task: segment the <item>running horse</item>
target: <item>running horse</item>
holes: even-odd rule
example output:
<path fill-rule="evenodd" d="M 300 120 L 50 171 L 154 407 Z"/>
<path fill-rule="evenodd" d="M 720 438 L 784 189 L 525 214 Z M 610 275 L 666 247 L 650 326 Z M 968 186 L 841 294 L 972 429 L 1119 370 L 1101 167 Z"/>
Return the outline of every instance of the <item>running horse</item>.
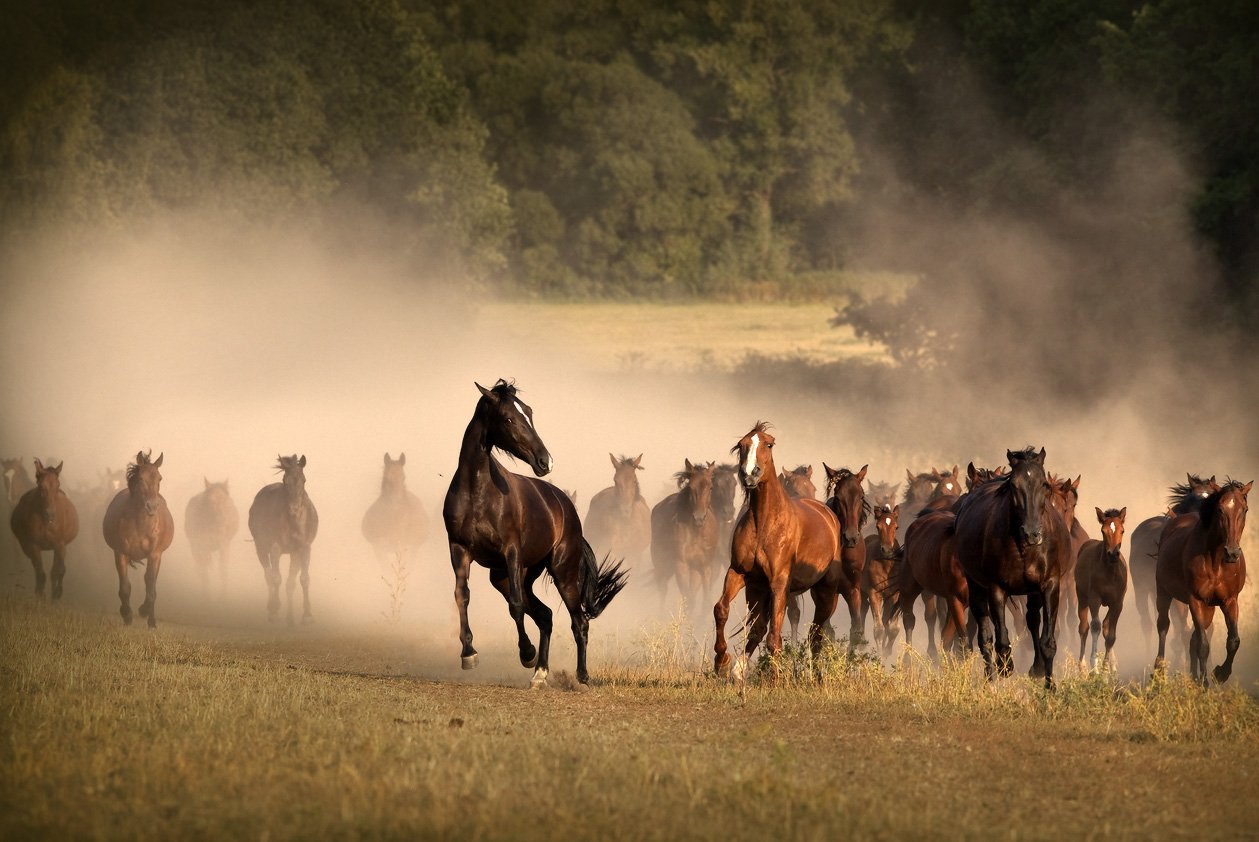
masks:
<path fill-rule="evenodd" d="M 150 628 L 156 628 L 155 602 L 157 595 L 156 584 L 163 554 L 174 538 L 174 521 L 165 500 L 160 493 L 161 475 L 164 453 L 152 461 L 150 452 L 137 452 L 135 463 L 128 465 L 126 472 L 127 487 L 117 493 L 107 508 L 103 519 L 102 530 L 105 542 L 113 552 L 119 581 L 120 615 L 126 625 L 132 622 L 130 602 L 131 587 L 128 574 L 130 566 L 145 560 L 145 599 L 139 608 L 140 617 L 146 617 Z"/>
<path fill-rule="evenodd" d="M 874 510 L 875 534 L 866 536 L 866 562 L 862 577 L 862 618 L 863 628 L 867 614 L 873 615 L 872 632 L 876 647 L 885 657 L 891 654 L 893 644 L 898 632 L 896 625 L 887 622 L 884 617 L 884 599 L 896 600 L 897 596 L 894 590 L 893 574 L 901 556 L 902 549 L 896 537 L 899 514 L 899 507 L 885 503 Z"/>
<path fill-rule="evenodd" d="M 715 571 L 714 558 L 718 532 L 717 519 L 712 510 L 713 480 L 716 468 L 713 462 L 692 464 L 687 458 L 684 469 L 675 475 L 679 490 L 660 501 L 651 511 L 651 553 L 654 575 L 663 605 L 670 580 L 675 580 L 691 611 L 705 592 L 711 593 Z"/>
<path fill-rule="evenodd" d="M 833 469 L 823 463 L 827 478 L 828 498 L 825 505 L 835 514 L 840 530 L 839 553 L 839 590 L 848 607 L 850 615 L 849 654 L 853 652 L 856 645 L 863 642 L 862 583 L 866 561 L 866 545 L 862 532 L 871 510 L 863 485 L 868 469 L 866 464 L 856 474 L 847 468 Z"/>
<path fill-rule="evenodd" d="M 1045 450 L 1028 449 L 1006 452 L 1011 471 L 1005 481 L 984 483 L 962 499 L 957 511 L 955 527 L 957 555 L 968 581 L 970 609 L 978 630 L 980 648 L 989 678 L 1013 673 L 1013 660 L 1005 610 L 1008 595 L 1027 595 L 1026 621 L 1034 651 L 1031 676 L 1043 676 L 1047 687 L 1051 687 L 1060 600 L 1059 580 L 1071 548 L 1070 531 L 1049 500 L 1049 487 L 1044 468 Z"/>
<path fill-rule="evenodd" d="M 1070 532 L 1072 548 L 1069 554 L 1068 567 L 1063 572 L 1060 585 L 1066 607 L 1062 615 L 1063 628 L 1059 630 L 1065 633 L 1069 626 L 1071 618 L 1078 613 L 1078 607 L 1075 568 L 1080 550 L 1091 539 L 1075 514 L 1079 498 L 1078 490 L 1082 477 L 1078 475 L 1073 481 L 1069 478 L 1059 478 L 1050 473 L 1047 478 L 1050 485 L 1051 502 L 1062 516 Z"/>
<path fill-rule="evenodd" d="M 1221 608 L 1227 628 L 1226 658 L 1213 672 L 1214 679 L 1222 684 L 1230 677 L 1235 656 L 1240 644 L 1238 629 L 1238 597 L 1246 582 L 1246 562 L 1240 543 L 1248 509 L 1247 496 L 1253 484 L 1229 480 L 1204 500 L 1199 511 L 1176 516 L 1164 529 L 1160 540 L 1157 563 L 1157 599 L 1159 643 L 1155 669 L 1164 668 L 1166 635 L 1170 624 L 1169 609 L 1173 599 L 1188 604 L 1194 628 L 1190 643 L 1189 656 L 1191 675 L 1205 685 L 1210 648 L 1210 632 L 1216 607 Z"/>
<path fill-rule="evenodd" d="M 185 530 L 193 556 L 202 580 L 203 591 L 208 589 L 210 573 L 215 553 L 218 557 L 220 597 L 225 593 L 230 557 L 231 542 L 239 530 L 239 512 L 231 498 L 228 481 L 213 483 L 203 477 L 204 491 L 190 498 L 185 511 Z"/>
<path fill-rule="evenodd" d="M 728 674 L 731 664 L 725 633 L 731 602 L 745 586 L 750 618 L 744 654 L 749 658 L 764 638 L 771 656 L 776 656 L 782 649 L 782 627 L 789 594 L 810 590 L 817 609 L 808 636 L 815 657 L 820 653 L 824 627 L 835 610 L 839 594 L 839 524 L 832 511 L 815 499 L 789 499 L 779 480 L 772 456 L 775 439 L 764 422 L 758 422 L 731 450 L 739 456 L 739 477 L 749 499 L 734 528 L 729 564 L 721 596 L 713 608 L 716 634 L 714 668 L 718 675 Z M 771 661 L 771 669 L 776 677 L 778 665 Z"/>
<path fill-rule="evenodd" d="M 1116 667 L 1113 650 L 1117 634 L 1117 622 L 1122 612 L 1128 581 L 1128 567 L 1121 550 L 1127 507 L 1121 509 L 1095 510 L 1102 532 L 1102 540 L 1090 539 L 1079 549 L 1074 586 L 1077 595 L 1081 662 L 1087 668 L 1089 663 L 1096 663 L 1099 635 L 1105 635 L 1105 665 L 1112 670 Z M 1086 642 L 1090 629 L 1092 633 L 1092 649 L 1090 662 L 1084 662 Z M 1099 616 L 1102 605 L 1107 609 L 1104 620 Z"/>
<path fill-rule="evenodd" d="M 728 562 L 734 524 L 738 509 L 736 505 L 736 497 L 739 484 L 737 466 L 732 464 L 720 464 L 715 467 L 713 479 L 712 508 L 718 522 L 717 539 L 714 562 L 719 570 Z"/>
<path fill-rule="evenodd" d="M 373 548 L 377 561 L 385 570 L 393 563 L 405 564 L 424 542 L 428 531 L 428 517 L 419 498 L 407 489 L 405 476 L 406 454 L 402 452 L 395 461 L 387 451 L 383 458 L 383 469 L 379 497 L 368 507 L 361 524 L 361 533 Z"/>
<path fill-rule="evenodd" d="M 925 603 L 932 598 L 933 610 L 923 612 L 928 634 L 927 655 L 933 658 L 938 656 L 935 640 L 937 609 L 944 610 L 941 649 L 956 652 L 960 649 L 966 629 L 965 611 L 969 601 L 969 584 L 957 558 L 955 533 L 956 515 L 952 510 L 926 511 L 910 525 L 892 587 L 899 597 L 894 601 L 889 601 L 884 616 L 885 623 L 892 624 L 898 615 L 904 615 L 905 645 L 911 645 L 914 626 L 913 603 L 922 594 Z"/>
<path fill-rule="evenodd" d="M 275 621 L 280 607 L 279 589 L 281 582 L 280 557 L 286 553 L 291 558 L 286 586 L 288 624 L 293 625 L 293 596 L 299 577 L 303 592 L 303 623 L 311 621 L 309 590 L 309 569 L 311 545 L 317 534 L 319 522 L 317 511 L 305 489 L 306 481 L 304 470 L 307 463 L 306 456 L 278 456 L 275 468 L 283 473 L 282 481 L 265 485 L 255 496 L 248 513 L 248 527 L 255 543 L 255 550 L 264 572 L 269 591 L 267 607 L 269 621 Z"/>
<path fill-rule="evenodd" d="M 898 539 L 903 545 L 908 527 L 919 514 L 930 505 L 933 509 L 940 505 L 934 502 L 948 496 L 950 505 L 961 492 L 956 483 L 957 467 L 951 471 L 936 469 L 916 474 L 906 469 L 907 485 L 900 505 L 902 516 L 899 525 Z"/>
<path fill-rule="evenodd" d="M 79 521 L 76 508 L 61 489 L 60 476 L 64 462 L 46 468 L 35 458 L 36 486 L 22 494 L 13 509 L 10 519 L 11 529 L 21 549 L 33 566 L 36 580 L 35 594 L 39 597 L 44 597 L 46 577 L 42 561 L 42 552 L 53 552 L 51 598 L 56 602 L 62 595 L 67 545 L 78 535 Z"/>
<path fill-rule="evenodd" d="M 462 668 L 473 669 L 479 660 L 468 621 L 469 575 L 473 561 L 489 568 L 490 581 L 506 600 L 517 629 L 521 665 L 535 669 L 530 685 L 535 688 L 546 686 L 553 612 L 533 593 L 533 584 L 544 571 L 550 575 L 569 613 L 577 649 L 577 680 L 588 685 L 587 642 L 590 619 L 597 618 L 627 582 L 619 561 L 598 563 L 584 535 L 575 507 L 563 491 L 546 482 L 506 471 L 492 453 L 497 448 L 528 464 L 539 478 L 551 472 L 553 460 L 534 426 L 532 409 L 520 399 L 514 385 L 500 379 L 491 390 L 476 384 L 481 395 L 462 439 L 459 461 L 446 496 L 443 511 L 455 581 L 454 597 L 459 612 Z M 530 641 L 523 622 L 527 614 L 540 632 L 537 649 Z"/>
<path fill-rule="evenodd" d="M 790 499 L 815 499 L 817 495 L 817 486 L 812 482 L 813 470 L 812 465 L 800 465 L 790 471 L 783 469 L 777 478 Z M 793 594 L 788 597 L 787 617 L 791 630 L 791 640 L 798 640 L 801 614 L 801 594 Z M 832 635 L 833 631 L 828 625 L 827 634 Z"/>
<path fill-rule="evenodd" d="M 0 459 L 0 466 L 3 470 L 5 493 L 5 512 L 11 517 L 12 513 L 18 502 L 24 494 L 34 488 L 34 483 L 24 466 L 22 457 Z M 14 536 L 11 543 L 6 544 L 6 554 L 10 555 L 15 563 L 20 563 L 20 557 L 24 554 L 18 541 Z"/>
<path fill-rule="evenodd" d="M 594 549 L 615 558 L 623 558 L 631 567 L 638 561 L 651 542 L 651 516 L 646 502 L 641 493 L 637 473 L 642 470 L 642 454 L 633 458 L 608 454 L 614 469 L 613 485 L 598 492 L 591 498 L 584 524 L 584 535 Z"/>

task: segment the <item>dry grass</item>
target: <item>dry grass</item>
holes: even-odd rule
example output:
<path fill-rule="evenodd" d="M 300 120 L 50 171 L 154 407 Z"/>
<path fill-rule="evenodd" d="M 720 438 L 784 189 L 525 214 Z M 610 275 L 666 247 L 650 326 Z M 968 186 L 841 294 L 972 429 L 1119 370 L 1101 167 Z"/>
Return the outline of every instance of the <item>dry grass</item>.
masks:
<path fill-rule="evenodd" d="M 776 687 L 754 677 L 742 689 L 704 675 L 700 651 L 684 620 L 645 634 L 637 656 L 616 664 L 596 648 L 593 666 L 600 682 L 589 692 L 546 691 L 426 680 L 436 671 L 412 661 L 401 676 L 378 665 L 430 641 L 285 630 L 255 641 L 201 630 L 122 628 L 116 618 L 0 599 L 0 712 L 0 838 L 472 838 L 858 838 L 1105 835 L 1132 837 L 1191 832 L 1209 837 L 1245 836 L 1258 765 L 1259 710 L 1253 698 L 1235 688 L 1202 691 L 1176 679 L 1145 688 L 1112 686 L 1105 678 L 1065 680 L 1053 695 L 1020 678 L 989 686 L 969 661 L 937 670 L 911 657 L 895 669 L 833 657 L 821 682 L 786 678 Z"/>

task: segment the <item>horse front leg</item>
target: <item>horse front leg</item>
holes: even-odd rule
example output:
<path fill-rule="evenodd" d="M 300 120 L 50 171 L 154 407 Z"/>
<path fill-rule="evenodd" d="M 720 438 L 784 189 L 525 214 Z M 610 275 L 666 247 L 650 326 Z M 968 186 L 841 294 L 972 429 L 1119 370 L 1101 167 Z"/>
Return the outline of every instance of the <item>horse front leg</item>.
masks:
<path fill-rule="evenodd" d="M 1012 650 L 1006 616 L 1006 605 L 1007 597 L 1004 591 L 998 587 L 992 587 L 988 593 L 989 612 L 994 626 L 994 642 L 996 657 L 996 672 L 1002 676 L 1010 676 L 1013 672 L 1014 666 Z"/>
<path fill-rule="evenodd" d="M 972 583 L 969 590 L 969 605 L 972 617 L 975 623 L 979 649 L 984 660 L 986 677 L 991 681 L 996 675 L 994 660 L 994 636 L 992 630 L 992 622 L 984 622 L 989 619 L 990 603 L 987 591 Z"/>
<path fill-rule="evenodd" d="M 924 591 L 922 595 L 924 622 L 928 635 L 927 656 L 934 660 L 938 660 L 938 651 L 936 643 L 936 625 L 939 619 L 939 613 L 937 609 L 937 601 L 935 596 Z"/>
<path fill-rule="evenodd" d="M 288 625 L 293 627 L 294 623 L 292 603 L 301 567 L 297 551 L 295 550 L 289 554 L 290 563 L 287 577 L 285 581 L 286 599 L 286 620 Z"/>
<path fill-rule="evenodd" d="M 269 622 L 274 622 L 278 614 L 280 606 L 279 590 L 281 579 L 278 567 L 278 553 L 273 552 L 272 548 L 256 542 L 255 548 L 260 564 L 264 572 L 264 576 L 268 591 L 267 609 Z"/>
<path fill-rule="evenodd" d="M 1207 668 L 1210 650 L 1210 633 L 1215 611 L 1213 606 L 1190 595 L 1189 610 L 1194 626 L 1194 630 L 1190 646 L 1190 658 L 1191 676 L 1205 687 L 1208 682 Z"/>
<path fill-rule="evenodd" d="M 299 560 L 298 568 L 303 598 L 303 612 L 301 620 L 303 624 L 311 622 L 312 616 L 309 590 L 310 580 L 309 569 L 311 549 L 310 545 L 305 545 L 295 552 L 291 557 Z"/>
<path fill-rule="evenodd" d="M 157 596 L 156 583 L 160 569 L 162 556 L 160 552 L 156 553 L 150 553 L 146 566 L 144 577 L 145 587 L 145 599 L 139 608 L 139 615 L 147 618 L 149 628 L 156 628 L 156 619 L 155 604 Z"/>
<path fill-rule="evenodd" d="M 1033 592 L 1027 595 L 1026 602 L 1025 622 L 1033 648 L 1033 662 L 1028 674 L 1034 678 L 1046 676 L 1046 661 L 1042 645 L 1042 624 L 1044 617 L 1043 607 L 1045 599 L 1042 593 Z M 1049 631 L 1047 628 L 1043 630 L 1046 635 Z"/>
<path fill-rule="evenodd" d="M 725 627 L 729 616 L 730 604 L 746 584 L 746 578 L 744 574 L 732 568 L 727 570 L 722 593 L 715 605 L 713 611 L 715 624 L 714 665 L 714 672 L 719 676 L 727 674 L 730 666 L 730 658 L 725 633 Z"/>
<path fill-rule="evenodd" d="M 226 597 L 228 580 L 228 572 L 230 564 L 230 542 L 225 540 L 220 544 L 219 553 L 219 599 L 223 601 Z"/>
<path fill-rule="evenodd" d="M 130 625 L 132 621 L 132 614 L 130 603 L 131 588 L 129 577 L 130 560 L 120 552 L 114 551 L 116 571 L 119 578 L 119 589 L 118 594 L 120 601 L 120 613 L 125 625 Z"/>
<path fill-rule="evenodd" d="M 823 585 L 819 585 L 810 590 L 815 604 L 815 614 L 813 620 L 808 629 L 807 634 L 812 659 L 814 675 L 819 681 L 822 677 L 820 658 L 825 637 L 825 626 L 835 611 L 838 603 L 839 593 L 836 589 Z"/>
<path fill-rule="evenodd" d="M 1238 599 L 1234 597 L 1222 605 L 1222 613 L 1224 617 L 1227 629 L 1226 650 L 1226 657 L 1223 663 L 1214 668 L 1213 674 L 1216 681 L 1220 683 L 1226 682 L 1231 675 L 1233 661 L 1240 645 L 1240 639 L 1238 631 Z"/>
<path fill-rule="evenodd" d="M 1157 617 L 1156 624 L 1158 639 L 1158 644 L 1156 658 L 1153 667 L 1155 671 L 1162 671 L 1166 669 L 1166 661 L 1165 652 L 1167 635 L 1170 627 L 1170 609 L 1172 597 L 1160 587 L 1157 591 L 1156 604 Z"/>
<path fill-rule="evenodd" d="M 478 661 L 478 655 L 473 645 L 473 635 L 470 629 L 467 610 L 470 597 L 468 582 L 472 560 L 471 553 L 461 545 L 450 543 L 451 561 L 455 576 L 454 598 L 459 615 L 461 650 L 461 667 L 465 670 L 476 668 Z"/>
<path fill-rule="evenodd" d="M 1114 671 L 1118 668 L 1113 651 L 1117 636 L 1117 623 L 1123 609 L 1123 603 L 1121 599 L 1107 606 L 1107 610 L 1102 626 L 1102 630 L 1105 643 L 1105 649 L 1104 662 L 1109 670 Z"/>
<path fill-rule="evenodd" d="M 778 658 L 782 650 L 782 633 L 789 595 L 789 577 L 785 573 L 771 582 L 768 602 L 769 614 L 769 627 L 767 637 L 767 649 L 771 657 L 771 678 L 776 682 L 779 677 L 779 669 Z"/>
<path fill-rule="evenodd" d="M 19 544 L 22 552 L 31 562 L 35 575 L 35 596 L 38 598 L 43 598 L 45 594 L 46 582 L 46 575 L 42 561 L 42 552 L 36 547 L 30 544 Z"/>
<path fill-rule="evenodd" d="M 857 583 L 848 588 L 844 596 L 850 615 L 850 627 L 848 653 L 850 657 L 855 651 L 856 646 L 865 642 L 863 633 L 864 625 L 862 614 L 862 598 L 861 589 Z"/>
<path fill-rule="evenodd" d="M 62 544 L 55 547 L 53 551 L 53 561 L 51 569 L 51 601 L 56 601 L 60 599 L 63 593 L 63 584 L 66 568 L 65 562 L 66 556 L 66 546 Z"/>

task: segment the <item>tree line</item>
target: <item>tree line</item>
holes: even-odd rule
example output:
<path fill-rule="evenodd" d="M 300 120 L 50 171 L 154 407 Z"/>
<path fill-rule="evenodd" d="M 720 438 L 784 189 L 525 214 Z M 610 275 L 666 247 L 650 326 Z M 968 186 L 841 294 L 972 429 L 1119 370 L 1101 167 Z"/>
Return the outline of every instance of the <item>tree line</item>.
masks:
<path fill-rule="evenodd" d="M 469 275 L 519 293 L 564 296 L 736 296 L 760 289 L 783 295 L 825 293 L 853 266 L 863 210 L 890 188 L 946 198 L 958 208 L 995 210 L 1094 191 L 1134 126 L 1150 121 L 1166 128 L 1166 142 L 1191 163 L 1195 186 L 1182 211 L 1214 252 L 1235 302 L 1250 308 L 1259 264 L 1259 76 L 1259 5 L 1247 0 L 620 0 L 517 0 L 502 4 L 455 0 L 309 0 L 299 3 L 210 0 L 8 0 L 0 50 L 0 209 L 8 229 L 44 223 L 112 223 L 146 213 L 209 206 L 248 219 L 360 206 L 410 232 L 418 253 L 441 253 Z M 975 120 L 976 94 L 986 117 Z"/>

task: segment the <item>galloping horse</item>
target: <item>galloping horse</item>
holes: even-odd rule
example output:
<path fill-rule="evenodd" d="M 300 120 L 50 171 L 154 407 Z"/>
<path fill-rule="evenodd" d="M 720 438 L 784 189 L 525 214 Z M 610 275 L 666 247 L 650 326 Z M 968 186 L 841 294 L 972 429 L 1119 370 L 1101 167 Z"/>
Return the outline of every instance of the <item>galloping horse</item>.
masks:
<path fill-rule="evenodd" d="M 1068 566 L 1061 576 L 1060 587 L 1067 606 L 1062 615 L 1062 627 L 1059 631 L 1065 634 L 1070 624 L 1070 618 L 1078 614 L 1078 605 L 1075 582 L 1076 578 L 1075 567 L 1079 553 L 1084 544 L 1090 540 L 1088 534 L 1079 521 L 1075 514 L 1079 498 L 1078 490 L 1082 477 L 1078 475 L 1074 481 L 1069 478 L 1059 479 L 1051 473 L 1046 477 L 1050 485 L 1051 502 L 1063 518 L 1070 532 L 1071 544 Z"/>
<path fill-rule="evenodd" d="M 149 628 L 156 627 L 155 603 L 157 594 L 156 583 L 164 551 L 170 546 L 174 535 L 173 518 L 160 491 L 161 475 L 159 470 L 164 460 L 164 453 L 151 462 L 151 451 L 137 453 L 135 462 L 127 466 L 126 474 L 127 488 L 118 492 L 106 509 L 102 525 L 103 539 L 114 553 L 115 565 L 119 580 L 120 613 L 125 624 L 131 624 L 129 566 L 147 560 L 145 575 L 145 599 L 139 608 L 140 616 L 147 617 Z"/>
<path fill-rule="evenodd" d="M 866 562 L 862 577 L 862 617 L 863 629 L 866 615 L 873 614 L 872 631 L 876 647 L 886 656 L 890 655 L 898 629 L 894 624 L 889 624 L 884 617 L 884 599 L 897 599 L 892 574 L 901 557 L 902 549 L 896 539 L 899 507 L 885 504 L 874 509 L 875 533 L 866 537 Z"/>
<path fill-rule="evenodd" d="M 18 502 L 24 494 L 34 488 L 34 484 L 24 466 L 22 457 L 0 459 L 0 465 L 3 469 L 5 512 L 11 515 Z M 11 555 L 15 563 L 20 563 L 20 556 L 24 554 L 15 536 L 11 542 L 6 542 L 6 555 Z"/>
<path fill-rule="evenodd" d="M 651 511 L 651 555 L 655 578 L 663 606 L 669 581 L 675 579 L 678 588 L 692 611 L 704 593 L 711 593 L 716 572 L 714 558 L 717 540 L 718 524 L 711 507 L 715 462 L 693 464 L 687 459 L 684 470 L 674 475 L 680 490 L 660 501 Z"/>
<path fill-rule="evenodd" d="M 1159 643 L 1155 669 L 1164 666 L 1166 635 L 1170 624 L 1169 607 L 1173 599 L 1187 603 L 1194 627 L 1189 654 L 1191 675 L 1206 685 L 1210 644 L 1209 634 L 1217 605 L 1221 608 L 1227 628 L 1226 659 L 1213 670 L 1215 681 L 1223 683 L 1231 674 L 1233 661 L 1240 644 L 1238 632 L 1238 596 L 1245 585 L 1246 563 L 1240 544 L 1248 509 L 1247 496 L 1253 484 L 1230 480 L 1204 500 L 1199 511 L 1176 516 L 1165 528 L 1160 539 L 1157 568 L 1157 598 Z"/>
<path fill-rule="evenodd" d="M 46 578 L 42 562 L 42 553 L 49 550 L 53 553 L 51 598 L 55 601 L 62 595 L 65 566 L 66 547 L 78 535 L 79 523 L 76 508 L 61 489 L 60 476 L 64 462 L 47 468 L 35 458 L 36 487 L 25 492 L 18 500 L 10 517 L 11 528 L 22 551 L 32 563 L 36 579 L 35 594 L 41 598 L 44 594 Z"/>
<path fill-rule="evenodd" d="M 777 477 L 788 497 L 792 499 L 816 499 L 817 489 L 812 480 L 813 470 L 812 465 L 800 465 L 790 471 L 783 469 Z M 798 639 L 801 614 L 801 594 L 792 594 L 788 596 L 787 617 L 791 630 L 791 637 L 793 641 Z M 827 631 L 829 635 L 833 631 L 828 625 Z"/>
<path fill-rule="evenodd" d="M 1198 511 L 1208 496 L 1221 489 L 1214 475 L 1206 479 L 1187 473 L 1187 483 L 1170 486 L 1168 502 L 1170 507 L 1167 513 L 1148 518 L 1140 523 L 1131 533 L 1130 572 L 1143 634 L 1147 647 L 1151 644 L 1154 631 L 1154 608 L 1156 600 L 1157 558 L 1160 538 L 1164 529 L 1175 516 Z M 1177 615 L 1174 625 L 1178 635 L 1183 635 L 1187 645 L 1189 620 L 1186 606 L 1175 602 L 1171 608 Z"/>
<path fill-rule="evenodd" d="M 613 485 L 598 492 L 591 499 L 584 525 L 584 534 L 594 550 L 616 558 L 621 558 L 632 567 L 651 543 L 651 517 L 648 506 L 641 493 L 637 473 L 642 470 L 642 454 L 634 458 L 618 457 L 608 453 L 614 469 Z"/>
<path fill-rule="evenodd" d="M 305 489 L 304 467 L 308 464 L 305 456 L 278 456 L 275 468 L 283 472 L 282 481 L 264 486 L 256 495 L 248 512 L 248 525 L 259 561 L 263 568 L 269 591 L 268 619 L 274 622 L 280 607 L 279 589 L 281 581 L 280 556 L 289 554 L 290 564 L 286 588 L 287 598 L 287 622 L 293 624 L 293 595 L 299 576 L 303 592 L 303 623 L 311 619 L 309 592 L 309 568 L 311 545 L 317 534 L 319 522 L 317 512 Z"/>
<path fill-rule="evenodd" d="M 373 549 L 378 562 L 383 569 L 388 569 L 391 563 L 405 564 L 424 542 L 428 528 L 428 517 L 419 498 L 407 489 L 405 474 L 406 455 L 402 452 L 395 461 L 388 452 L 384 453 L 380 496 L 369 506 L 362 520 L 361 532 Z"/>
<path fill-rule="evenodd" d="M 899 483 L 883 483 L 867 480 L 867 486 L 866 497 L 871 505 L 873 511 L 880 511 L 886 508 L 890 509 L 897 506 L 896 494 L 899 488 Z M 877 521 L 871 521 L 862 532 L 868 538 L 877 534 Z"/>
<path fill-rule="evenodd" d="M 902 517 L 899 523 L 898 539 L 903 545 L 908 527 L 913 521 L 929 504 L 946 496 L 954 499 L 961 492 L 956 483 L 957 466 L 952 471 L 935 469 L 915 475 L 910 470 L 906 470 L 907 483 L 905 493 L 900 505 Z"/>
<path fill-rule="evenodd" d="M 185 511 L 185 529 L 194 559 L 202 579 L 203 589 L 208 588 L 212 556 L 217 552 L 219 564 L 219 591 L 221 596 L 225 591 L 229 565 L 231 542 L 239 530 L 239 513 L 230 496 L 228 482 L 214 483 L 203 477 L 204 491 L 190 498 Z"/>
<path fill-rule="evenodd" d="M 1102 531 L 1102 540 L 1090 539 L 1081 547 L 1077 561 L 1074 587 L 1077 595 L 1080 643 L 1080 659 L 1084 663 L 1086 640 L 1090 627 L 1092 632 L 1092 651 L 1089 663 L 1096 662 L 1099 634 L 1105 634 L 1105 663 L 1111 670 L 1115 668 L 1113 649 L 1115 643 L 1117 622 L 1122 611 L 1128 580 L 1128 567 L 1121 550 L 1127 507 L 1119 510 L 1095 508 Z M 1100 608 L 1104 605 L 1107 611 L 1104 621 L 1100 619 Z"/>
<path fill-rule="evenodd" d="M 713 608 L 716 634 L 714 668 L 719 675 L 727 673 L 731 663 L 725 633 L 731 602 L 746 585 L 749 622 L 745 651 L 749 658 L 768 631 L 767 647 L 771 655 L 777 655 L 782 649 L 782 626 L 789 594 L 810 590 L 817 610 L 808 634 L 814 655 L 821 651 L 823 628 L 837 607 L 840 572 L 838 561 L 839 524 L 832 511 L 815 499 L 789 499 L 778 479 L 772 456 L 775 441 L 764 422 L 758 422 L 731 450 L 739 456 L 739 477 L 749 499 L 734 528 L 730 561 L 721 596 Z"/>
<path fill-rule="evenodd" d="M 835 515 L 840 528 L 839 565 L 839 590 L 847 604 L 850 614 L 849 653 L 863 640 L 862 597 L 861 585 L 866 563 L 866 545 L 861 533 L 870 512 L 870 505 L 866 499 L 863 484 L 869 465 L 864 465 L 856 474 L 847 468 L 835 470 L 823 463 L 827 478 L 828 497 L 826 505 Z"/>
<path fill-rule="evenodd" d="M 491 390 L 476 384 L 481 395 L 463 437 L 458 464 L 445 499 L 443 512 L 455 577 L 455 601 L 459 612 L 462 667 L 471 670 L 478 662 L 468 621 L 468 577 L 473 560 L 489 569 L 492 584 L 505 598 L 518 631 L 520 664 L 536 668 L 530 684 L 535 688 L 546 685 L 553 612 L 533 593 L 533 584 L 543 572 L 549 573 L 571 617 L 577 648 L 577 680 L 584 685 L 589 681 L 586 660 L 589 621 L 598 616 L 627 583 L 620 562 L 598 564 L 570 499 L 559 489 L 546 482 L 506 471 L 491 453 L 496 447 L 529 464 L 538 477 L 548 474 L 554 463 L 534 426 L 532 409 L 518 398 L 516 387 L 500 379 Z M 523 625 L 526 613 L 539 628 L 539 644 L 535 650 Z"/>
<path fill-rule="evenodd" d="M 887 604 L 884 615 L 885 623 L 893 623 L 898 615 L 904 615 L 905 645 L 911 645 L 914 626 L 913 602 L 920 595 L 940 598 L 932 608 L 945 610 L 941 648 L 949 652 L 959 648 L 966 630 L 965 610 L 969 600 L 968 582 L 957 557 L 955 532 L 956 514 L 951 510 L 926 511 L 910 526 L 892 587 L 899 595 L 898 599 Z M 924 620 L 928 633 L 928 655 L 933 658 L 938 656 L 935 643 L 936 610 L 924 611 Z"/>
<path fill-rule="evenodd" d="M 712 509 L 718 523 L 717 538 L 714 560 L 719 571 L 728 561 L 731 541 L 737 509 L 735 501 L 739 484 L 737 466 L 732 464 L 719 464 L 714 468 L 712 498 Z"/>
<path fill-rule="evenodd" d="M 982 484 L 961 500 L 956 517 L 957 556 L 968 579 L 970 608 L 979 632 L 981 650 L 989 677 L 1013 672 L 1013 661 L 1005 614 L 1007 595 L 1020 593 L 1027 596 L 1026 622 L 1034 649 L 1032 676 L 1044 675 L 1046 686 L 1052 686 L 1052 669 L 1057 647 L 1056 630 L 1060 598 L 1059 579 L 1071 547 L 1069 529 L 1050 503 L 1044 465 L 1045 451 L 1035 452 L 1030 447 L 1022 451 L 1006 451 L 1011 470 L 1007 480 Z M 985 618 L 994 626 L 996 654 L 994 662 L 993 643 Z"/>

